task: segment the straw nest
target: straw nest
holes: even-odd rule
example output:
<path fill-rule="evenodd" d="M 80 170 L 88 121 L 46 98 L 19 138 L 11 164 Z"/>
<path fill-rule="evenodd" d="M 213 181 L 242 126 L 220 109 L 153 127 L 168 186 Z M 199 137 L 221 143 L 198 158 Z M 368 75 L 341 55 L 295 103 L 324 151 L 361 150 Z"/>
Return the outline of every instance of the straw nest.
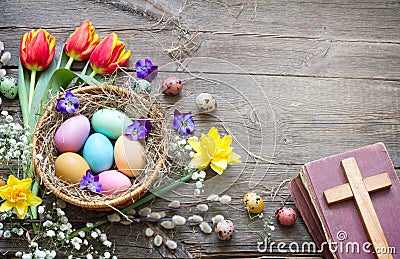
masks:
<path fill-rule="evenodd" d="M 113 108 L 122 111 L 129 117 L 134 120 L 143 115 L 150 120 L 153 126 L 151 132 L 146 136 L 145 143 L 145 152 L 146 164 L 142 173 L 135 178 L 131 178 L 132 187 L 125 192 L 115 195 L 105 195 L 93 193 L 89 191 L 80 189 L 78 184 L 71 184 L 62 180 L 55 175 L 54 164 L 55 160 L 59 155 L 54 143 L 54 136 L 56 131 L 62 122 L 75 115 L 56 112 L 57 101 L 55 97 L 51 104 L 41 117 L 36 127 L 33 137 L 33 155 L 35 168 L 45 186 L 58 197 L 70 203 L 84 208 L 98 210 L 106 210 L 123 207 L 132 203 L 139 199 L 150 187 L 153 182 L 157 179 L 158 175 L 163 168 L 164 161 L 168 151 L 169 140 L 165 125 L 165 115 L 162 108 L 157 102 L 141 97 L 130 89 L 109 85 L 102 85 L 100 86 L 91 86 L 79 88 L 71 91 L 79 100 L 80 103 L 79 110 L 75 113 L 84 115 L 90 119 L 97 110 L 103 108 Z"/>

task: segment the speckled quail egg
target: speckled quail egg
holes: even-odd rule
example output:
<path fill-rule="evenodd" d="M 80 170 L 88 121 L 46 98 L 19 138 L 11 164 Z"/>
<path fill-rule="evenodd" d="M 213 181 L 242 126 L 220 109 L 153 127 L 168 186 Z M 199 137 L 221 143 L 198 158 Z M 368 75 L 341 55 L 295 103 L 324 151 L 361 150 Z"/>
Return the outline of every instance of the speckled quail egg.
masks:
<path fill-rule="evenodd" d="M 229 240 L 233 237 L 234 231 L 234 225 L 232 221 L 230 220 L 222 220 L 217 224 L 215 228 L 215 232 L 219 240 Z"/>
<path fill-rule="evenodd" d="M 170 77 L 166 79 L 165 79 L 162 84 L 162 92 L 167 95 L 178 95 L 182 90 L 183 86 L 183 82 L 180 78 L 176 77 Z"/>
<path fill-rule="evenodd" d="M 210 112 L 215 110 L 217 106 L 216 101 L 216 100 L 213 95 L 212 95 L 208 93 L 202 93 L 198 95 L 196 99 L 196 103 L 199 109 L 204 112 Z"/>
<path fill-rule="evenodd" d="M 279 223 L 285 226 L 290 226 L 294 224 L 296 220 L 297 216 L 296 217 L 296 212 L 293 208 L 289 207 L 280 207 L 275 213 L 276 218 Z"/>
<path fill-rule="evenodd" d="M 243 204 L 246 209 L 251 213 L 260 213 L 262 212 L 264 208 L 264 204 L 263 200 L 260 195 L 258 195 L 254 192 L 250 192 L 246 194 L 243 199 Z"/>

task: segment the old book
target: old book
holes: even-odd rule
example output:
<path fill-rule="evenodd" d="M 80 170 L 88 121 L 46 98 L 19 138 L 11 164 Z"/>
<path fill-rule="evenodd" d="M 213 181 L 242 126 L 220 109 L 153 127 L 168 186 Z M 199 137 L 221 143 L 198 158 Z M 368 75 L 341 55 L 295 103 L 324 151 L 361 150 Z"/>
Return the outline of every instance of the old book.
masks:
<path fill-rule="evenodd" d="M 304 220 L 311 235 L 318 249 L 325 258 L 400 258 L 400 182 L 384 144 L 378 143 L 368 146 L 325 158 L 305 164 L 297 177 L 293 179 L 289 185 L 289 189 L 294 201 Z M 360 175 L 358 185 L 356 180 L 357 170 Z M 356 166 L 351 170 L 351 165 Z"/>

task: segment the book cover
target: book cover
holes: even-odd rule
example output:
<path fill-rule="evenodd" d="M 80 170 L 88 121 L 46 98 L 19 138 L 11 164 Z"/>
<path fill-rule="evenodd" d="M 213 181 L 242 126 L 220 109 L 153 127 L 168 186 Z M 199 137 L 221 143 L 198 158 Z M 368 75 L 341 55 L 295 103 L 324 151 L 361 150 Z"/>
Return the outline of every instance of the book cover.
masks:
<path fill-rule="evenodd" d="M 367 234 L 362 218 L 353 198 L 329 205 L 324 196 L 324 191 L 348 183 L 347 179 L 341 164 L 342 159 L 355 158 L 360 172 L 364 179 L 371 176 L 387 173 L 391 183 L 391 187 L 368 194 L 373 206 L 387 241 L 389 250 L 379 252 L 391 253 L 394 258 L 400 258 L 400 183 L 385 146 L 380 143 L 325 158 L 305 164 L 300 172 L 299 177 L 292 181 L 289 188 L 296 204 L 311 234 L 318 245 L 322 245 L 324 255 L 329 257 L 327 250 L 332 252 L 332 256 L 336 258 L 375 258 L 374 249 Z"/>

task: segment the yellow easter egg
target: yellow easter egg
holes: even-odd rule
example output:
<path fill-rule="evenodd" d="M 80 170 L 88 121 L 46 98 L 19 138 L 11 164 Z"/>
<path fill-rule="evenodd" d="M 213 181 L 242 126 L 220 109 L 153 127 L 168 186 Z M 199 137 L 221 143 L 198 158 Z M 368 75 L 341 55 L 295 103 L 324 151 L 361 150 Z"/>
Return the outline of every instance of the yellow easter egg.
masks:
<path fill-rule="evenodd" d="M 73 184 L 78 183 L 81 181 L 83 175 L 85 175 L 87 170 L 90 168 L 88 164 L 83 157 L 75 153 L 71 152 L 67 152 L 62 154 L 56 159 L 55 164 L 55 174 L 61 179 Z"/>
<path fill-rule="evenodd" d="M 138 176 L 143 170 L 145 165 L 145 161 L 144 148 L 140 141 L 131 140 L 123 135 L 122 135 L 115 141 L 114 154 L 114 159 L 117 167 L 119 171 L 123 173 L 129 177 Z"/>

